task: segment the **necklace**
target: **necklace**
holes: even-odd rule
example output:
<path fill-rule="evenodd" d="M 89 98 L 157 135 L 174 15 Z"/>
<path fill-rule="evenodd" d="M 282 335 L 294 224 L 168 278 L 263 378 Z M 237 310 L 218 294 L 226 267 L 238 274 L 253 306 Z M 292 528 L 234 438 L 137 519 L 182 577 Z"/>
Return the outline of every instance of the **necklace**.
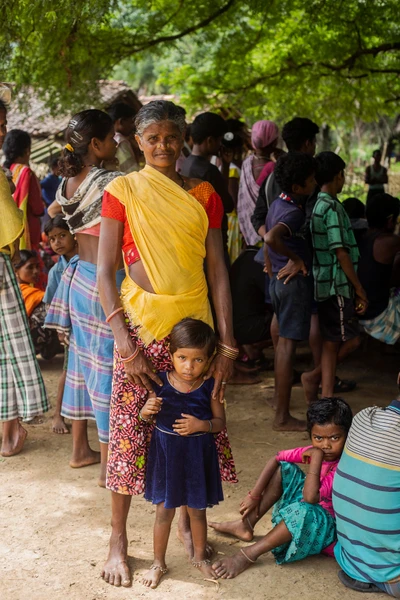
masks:
<path fill-rule="evenodd" d="M 177 173 L 181 181 L 181 187 L 184 188 L 185 186 L 185 181 L 181 175 L 179 174 L 181 173 Z"/>
<path fill-rule="evenodd" d="M 190 393 L 195 385 L 200 379 L 200 377 L 199 377 L 190 385 L 185 393 Z M 172 372 L 170 374 L 176 384 L 181 385 L 184 383 L 182 382 L 181 382 L 174 376 Z M 180 391 L 179 389 L 178 391 Z"/>

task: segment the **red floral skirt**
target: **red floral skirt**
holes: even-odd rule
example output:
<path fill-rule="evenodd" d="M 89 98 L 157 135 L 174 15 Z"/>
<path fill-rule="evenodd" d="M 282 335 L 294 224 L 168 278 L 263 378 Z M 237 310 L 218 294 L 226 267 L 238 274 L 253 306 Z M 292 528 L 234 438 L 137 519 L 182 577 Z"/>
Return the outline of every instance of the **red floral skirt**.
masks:
<path fill-rule="evenodd" d="M 107 488 L 118 493 L 128 495 L 137 495 L 144 492 L 145 484 L 146 462 L 153 426 L 139 420 L 139 413 L 147 398 L 147 391 L 127 380 L 123 364 L 116 350 L 114 363 L 113 380 L 110 414 L 110 435 L 107 471 Z M 127 321 L 132 339 L 139 345 L 145 355 L 152 363 L 157 371 L 168 371 L 172 369 L 171 360 L 169 354 L 169 337 L 165 338 L 160 342 L 155 341 L 146 347 L 137 335 L 137 328 L 133 329 Z M 237 483 L 237 477 L 230 444 L 226 429 L 215 436 L 222 481 Z"/>

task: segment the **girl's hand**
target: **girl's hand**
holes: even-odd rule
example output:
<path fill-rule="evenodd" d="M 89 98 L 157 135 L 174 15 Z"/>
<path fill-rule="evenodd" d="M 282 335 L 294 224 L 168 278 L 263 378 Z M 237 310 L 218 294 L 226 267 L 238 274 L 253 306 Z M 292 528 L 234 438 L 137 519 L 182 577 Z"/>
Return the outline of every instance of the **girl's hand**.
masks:
<path fill-rule="evenodd" d="M 242 520 L 243 520 L 247 517 L 249 513 L 256 509 L 256 515 L 258 519 L 258 517 L 259 507 L 261 499 L 254 499 L 248 494 L 242 501 L 240 505 L 240 509 L 239 511 L 242 516 Z"/>
<path fill-rule="evenodd" d="M 207 372 L 203 379 L 208 379 L 213 376 L 215 380 L 212 396 L 213 399 L 218 399 L 221 404 L 223 404 L 225 395 L 226 383 L 232 378 L 234 369 L 234 361 L 219 354 L 216 354 L 213 359 Z"/>
<path fill-rule="evenodd" d="M 140 413 L 144 419 L 148 419 L 159 413 L 161 409 L 162 405 L 162 398 L 156 396 L 154 392 L 150 392 L 148 399 L 145 404 L 141 409 Z"/>
<path fill-rule="evenodd" d="M 124 364 L 127 379 L 134 384 L 145 389 L 150 392 L 154 392 L 151 384 L 151 380 L 161 386 L 163 385 L 161 379 L 154 373 L 152 364 L 140 350 L 139 353 L 133 361 Z"/>
<path fill-rule="evenodd" d="M 323 451 L 318 448 L 314 447 L 305 451 L 302 455 L 302 463 L 305 464 L 310 464 L 313 458 L 318 460 L 319 458 L 322 464 L 322 462 L 324 455 Z"/>
<path fill-rule="evenodd" d="M 182 436 L 186 436 L 198 432 L 205 431 L 204 425 L 205 421 L 198 419 L 194 416 L 182 413 L 182 419 L 177 419 L 173 425 L 173 428 L 175 432 Z M 207 420 L 207 425 L 209 425 Z"/>

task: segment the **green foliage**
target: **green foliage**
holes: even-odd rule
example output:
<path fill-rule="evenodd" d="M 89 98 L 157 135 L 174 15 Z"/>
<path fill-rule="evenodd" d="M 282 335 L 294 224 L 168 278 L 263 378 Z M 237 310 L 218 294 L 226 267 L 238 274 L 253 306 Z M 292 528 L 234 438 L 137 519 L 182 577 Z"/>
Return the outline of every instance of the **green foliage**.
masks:
<path fill-rule="evenodd" d="M 3 24 L 0 34 L 0 80 L 15 82 L 18 90 L 32 84 L 55 110 L 62 106 L 71 109 L 90 104 L 98 96 L 97 80 L 124 73 L 135 85 L 151 90 L 177 93 L 186 107 L 193 110 L 206 106 L 239 110 L 249 119 L 270 117 L 282 121 L 298 113 L 320 121 L 352 123 L 354 119 L 375 120 L 381 114 L 395 114 L 397 101 L 400 97 L 400 31 L 397 0 L 285 0 L 266 2 L 262 0 L 104 0 L 60 0 L 56 4 L 47 0 L 3 0 Z"/>

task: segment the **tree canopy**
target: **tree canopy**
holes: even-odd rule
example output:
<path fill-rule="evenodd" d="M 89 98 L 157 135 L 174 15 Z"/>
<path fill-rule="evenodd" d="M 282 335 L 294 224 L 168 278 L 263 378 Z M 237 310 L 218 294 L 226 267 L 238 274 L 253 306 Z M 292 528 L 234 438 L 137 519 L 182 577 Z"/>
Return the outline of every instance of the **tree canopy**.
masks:
<path fill-rule="evenodd" d="M 178 94 L 186 107 L 194 110 L 206 106 L 238 110 L 251 119 L 263 117 L 286 118 L 299 114 L 324 121 L 336 119 L 348 122 L 356 117 L 372 121 L 382 114 L 395 114 L 400 96 L 400 30 L 397 0 L 214 0 L 61 0 L 56 4 L 47 0 L 3 0 L 3 24 L 0 34 L 0 80 L 16 83 L 17 90 L 29 85 L 39 91 L 54 110 L 61 108 L 77 109 L 96 101 L 98 80 L 111 77 L 118 65 L 133 74 L 151 62 L 153 77 L 168 91 Z"/>

